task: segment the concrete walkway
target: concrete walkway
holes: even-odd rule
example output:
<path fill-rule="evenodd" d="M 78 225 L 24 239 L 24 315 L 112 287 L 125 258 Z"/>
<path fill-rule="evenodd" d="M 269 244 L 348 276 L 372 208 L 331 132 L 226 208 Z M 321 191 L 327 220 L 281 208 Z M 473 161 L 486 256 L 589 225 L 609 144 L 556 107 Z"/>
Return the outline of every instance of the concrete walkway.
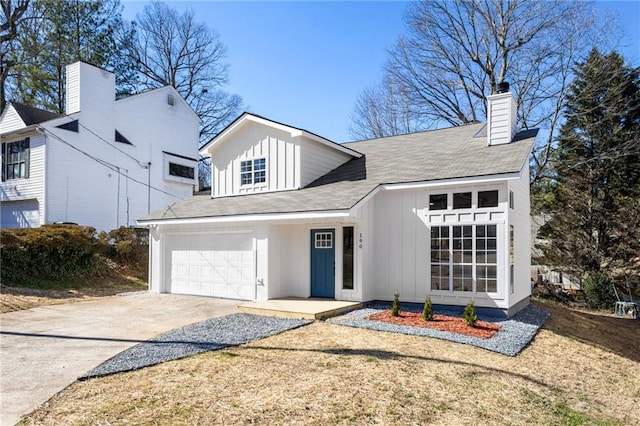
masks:
<path fill-rule="evenodd" d="M 29 413 L 85 373 L 123 350 L 170 330 L 210 318 L 237 312 L 238 301 L 192 296 L 142 293 L 123 296 L 116 296 L 94 301 L 42 307 L 0 315 L 0 425 L 14 425 L 22 415 Z"/>

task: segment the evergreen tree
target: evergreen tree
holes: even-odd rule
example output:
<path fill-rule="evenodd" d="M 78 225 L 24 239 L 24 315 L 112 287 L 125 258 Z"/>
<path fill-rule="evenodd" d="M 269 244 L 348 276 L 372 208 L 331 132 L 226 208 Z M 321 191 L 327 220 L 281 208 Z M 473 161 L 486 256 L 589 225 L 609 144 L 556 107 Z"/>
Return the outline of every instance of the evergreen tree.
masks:
<path fill-rule="evenodd" d="M 552 219 L 540 229 L 541 236 L 548 241 L 542 248 L 547 263 L 576 274 L 581 277 L 586 273 L 599 272 L 618 278 L 638 280 L 640 273 L 640 69 L 625 65 L 623 57 L 615 52 L 604 55 L 594 49 L 583 63 L 577 64 L 575 79 L 570 88 L 565 103 L 565 122 L 559 133 L 552 165 L 554 179 L 549 186 L 544 210 Z"/>
<path fill-rule="evenodd" d="M 65 103 L 64 71 L 67 64 L 82 61 L 107 69 L 113 69 L 121 65 L 121 57 L 115 35 L 122 25 L 120 0 L 39 0 L 31 3 L 25 17 L 22 21 L 18 36 L 19 51 L 13 76 L 8 82 L 6 89 L 13 100 L 17 100 L 52 111 L 64 113 Z"/>

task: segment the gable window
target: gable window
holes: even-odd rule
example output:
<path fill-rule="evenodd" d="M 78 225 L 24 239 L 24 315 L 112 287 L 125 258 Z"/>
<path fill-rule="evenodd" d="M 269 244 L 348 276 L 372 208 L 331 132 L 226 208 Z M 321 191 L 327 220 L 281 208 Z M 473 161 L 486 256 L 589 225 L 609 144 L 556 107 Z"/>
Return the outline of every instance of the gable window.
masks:
<path fill-rule="evenodd" d="M 11 179 L 28 178 L 29 176 L 29 154 L 30 142 L 28 137 L 27 139 L 2 144 L 2 181 Z"/>
<path fill-rule="evenodd" d="M 472 192 L 466 192 L 462 193 L 453 193 L 453 209 L 462 209 L 471 208 L 472 196 Z"/>
<path fill-rule="evenodd" d="M 241 161 L 240 168 L 241 185 L 247 185 L 265 183 L 266 181 L 266 158 L 259 158 L 257 159 Z"/>
<path fill-rule="evenodd" d="M 447 210 L 448 198 L 447 194 L 433 194 L 429 196 L 429 210 Z"/>
<path fill-rule="evenodd" d="M 478 191 L 478 208 L 497 207 L 498 205 L 498 190 L 492 190 L 490 191 Z"/>
<path fill-rule="evenodd" d="M 169 175 L 173 176 L 191 179 L 194 179 L 195 175 L 195 171 L 194 167 L 191 167 L 180 164 L 169 162 Z"/>

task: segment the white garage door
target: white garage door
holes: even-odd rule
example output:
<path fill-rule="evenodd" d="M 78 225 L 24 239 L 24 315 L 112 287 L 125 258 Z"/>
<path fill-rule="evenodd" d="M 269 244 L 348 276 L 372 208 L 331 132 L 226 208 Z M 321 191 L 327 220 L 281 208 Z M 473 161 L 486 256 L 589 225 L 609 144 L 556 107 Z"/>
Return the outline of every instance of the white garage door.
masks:
<path fill-rule="evenodd" d="M 4 201 L 0 203 L 1 229 L 11 228 L 30 228 L 40 226 L 39 220 L 40 218 L 38 201 L 35 199 L 28 199 L 30 200 L 8 201 Z"/>
<path fill-rule="evenodd" d="M 167 291 L 171 293 L 199 295 L 244 300 L 254 300 L 255 284 L 253 242 L 252 233 L 237 233 L 221 234 L 217 233 L 205 235 L 182 234 L 168 235 L 166 240 L 168 269 L 165 275 L 167 279 Z"/>

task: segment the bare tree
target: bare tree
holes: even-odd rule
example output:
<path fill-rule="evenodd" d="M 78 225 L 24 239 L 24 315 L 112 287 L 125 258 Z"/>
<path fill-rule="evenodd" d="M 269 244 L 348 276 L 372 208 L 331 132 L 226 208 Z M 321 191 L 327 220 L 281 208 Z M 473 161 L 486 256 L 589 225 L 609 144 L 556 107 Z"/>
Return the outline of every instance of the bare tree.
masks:
<path fill-rule="evenodd" d="M 11 70 L 17 63 L 15 52 L 14 40 L 18 38 L 18 26 L 21 19 L 27 10 L 29 5 L 29 0 L 17 0 L 15 3 L 10 0 L 1 0 L 1 4 L 3 15 L 3 20 L 0 24 L 0 111 L 4 110 L 7 101 L 5 86 Z"/>
<path fill-rule="evenodd" d="M 352 137 L 359 139 L 375 138 L 410 133 L 424 128 L 423 119 L 413 112 L 404 89 L 391 78 L 385 78 L 383 82 L 379 85 L 367 88 L 357 97 L 355 110 L 352 116 L 352 124 L 349 129 Z"/>
<path fill-rule="evenodd" d="M 241 96 L 229 94 L 221 88 L 228 82 L 228 66 L 223 62 L 226 50 L 217 33 L 196 20 L 195 14 L 191 9 L 181 14 L 161 2 L 150 3 L 125 32 L 125 37 L 129 38 L 126 53 L 137 72 L 137 78 L 131 81 L 132 91 L 139 91 L 169 85 L 173 86 L 189 104 L 201 119 L 200 142 L 204 144 L 234 118 L 238 115 L 242 106 Z M 201 188 L 208 186 L 210 179 L 210 165 L 202 159 L 198 163 Z"/>
<path fill-rule="evenodd" d="M 223 61 L 227 50 L 216 32 L 197 20 L 192 9 L 181 14 L 163 3 L 153 2 L 144 8 L 143 12 L 137 16 L 137 21 L 133 23 L 134 37 L 127 50 L 138 72 L 138 80 L 132 83 L 138 91 L 169 85 L 175 88 L 201 118 L 201 142 L 205 142 L 232 119 L 239 112 L 242 102 L 240 96 L 227 94 L 221 87 L 228 82 L 228 67 Z"/>
<path fill-rule="evenodd" d="M 585 2 L 522 0 L 469 0 L 453 1 L 439 0 L 412 3 L 407 14 L 407 35 L 400 37 L 396 45 L 389 51 L 384 78 L 399 86 L 409 105 L 405 119 L 417 126 L 434 127 L 449 125 L 455 126 L 486 120 L 486 96 L 494 92 L 500 82 L 509 81 L 519 104 L 518 113 L 519 123 L 524 128 L 541 127 L 552 129 L 536 149 L 534 175 L 540 176 L 547 163 L 554 130 L 558 126 L 565 93 L 571 78 L 571 68 L 578 59 L 584 56 L 593 43 L 597 27 L 591 5 Z M 374 135 L 377 130 L 362 125 L 356 119 L 353 133 L 358 135 L 368 132 Z M 361 117 L 360 98 L 356 104 L 356 116 Z M 384 113 L 384 104 L 378 102 L 377 109 Z"/>

